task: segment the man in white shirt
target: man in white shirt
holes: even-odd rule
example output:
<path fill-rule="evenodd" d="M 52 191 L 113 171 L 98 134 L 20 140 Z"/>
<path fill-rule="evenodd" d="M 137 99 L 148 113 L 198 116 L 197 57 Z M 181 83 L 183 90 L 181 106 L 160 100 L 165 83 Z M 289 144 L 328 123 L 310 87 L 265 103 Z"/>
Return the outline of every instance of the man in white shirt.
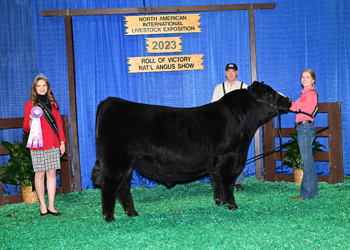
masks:
<path fill-rule="evenodd" d="M 236 64 L 234 63 L 230 63 L 226 65 L 225 71 L 225 75 L 228 79 L 226 81 L 222 83 L 217 85 L 214 90 L 213 96 L 211 102 L 215 102 L 221 98 L 227 93 L 238 89 L 243 89 L 241 88 L 247 89 L 248 85 L 242 82 L 237 80 L 236 78 L 238 75 L 238 68 Z M 242 185 L 244 177 L 244 168 L 237 178 L 235 184 L 237 191 L 243 191 L 243 187 Z"/>

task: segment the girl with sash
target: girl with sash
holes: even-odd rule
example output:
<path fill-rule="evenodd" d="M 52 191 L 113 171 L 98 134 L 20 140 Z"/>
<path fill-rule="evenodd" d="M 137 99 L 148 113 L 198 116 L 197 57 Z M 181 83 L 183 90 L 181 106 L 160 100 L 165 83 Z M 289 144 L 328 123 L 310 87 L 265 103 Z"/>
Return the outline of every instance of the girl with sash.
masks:
<path fill-rule="evenodd" d="M 56 170 L 60 168 L 60 157 L 65 153 L 65 139 L 62 122 L 57 101 L 55 99 L 48 80 L 43 74 L 39 74 L 34 80 L 31 89 L 30 100 L 25 105 L 23 129 L 26 133 L 30 133 L 27 148 L 29 146 L 35 174 L 35 185 L 40 203 L 40 212 L 41 216 L 50 214 L 56 216 L 62 215 L 55 209 L 54 202 L 57 182 L 56 177 Z M 45 200 L 45 186 L 44 182 L 45 176 L 46 172 L 48 200 L 49 204 L 47 208 Z M 40 112 L 37 111 L 38 108 Z"/>

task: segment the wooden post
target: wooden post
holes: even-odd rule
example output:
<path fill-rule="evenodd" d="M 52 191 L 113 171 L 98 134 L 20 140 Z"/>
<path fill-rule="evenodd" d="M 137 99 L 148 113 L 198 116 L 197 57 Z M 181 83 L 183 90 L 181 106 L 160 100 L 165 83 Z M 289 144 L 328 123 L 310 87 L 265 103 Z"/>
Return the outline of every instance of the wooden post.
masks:
<path fill-rule="evenodd" d="M 328 124 L 330 132 L 329 137 L 329 163 L 330 171 L 329 178 L 329 183 L 336 183 L 343 182 L 344 175 L 343 168 L 342 133 L 341 105 L 341 102 L 335 103 L 327 103 L 326 109 L 329 110 L 328 115 Z"/>
<path fill-rule="evenodd" d="M 253 82 L 257 80 L 257 68 L 256 47 L 255 26 L 255 14 L 254 10 L 249 10 L 249 24 L 250 42 L 250 46 L 251 68 L 251 76 L 252 82 Z M 260 128 L 258 128 L 254 135 L 254 141 L 255 155 L 259 155 L 261 154 L 260 141 Z M 262 172 L 261 161 L 259 157 L 255 162 L 256 175 L 256 179 L 261 180 L 262 180 Z"/>
<path fill-rule="evenodd" d="M 82 191 L 81 179 L 80 162 L 79 146 L 78 135 L 77 110 L 76 105 L 76 93 L 75 72 L 74 49 L 73 35 L 73 31 L 72 18 L 71 16 L 65 16 L 66 43 L 67 55 L 68 80 L 69 96 L 70 117 L 71 125 L 72 142 L 73 156 L 74 173 L 75 181 L 75 187 L 76 191 Z"/>

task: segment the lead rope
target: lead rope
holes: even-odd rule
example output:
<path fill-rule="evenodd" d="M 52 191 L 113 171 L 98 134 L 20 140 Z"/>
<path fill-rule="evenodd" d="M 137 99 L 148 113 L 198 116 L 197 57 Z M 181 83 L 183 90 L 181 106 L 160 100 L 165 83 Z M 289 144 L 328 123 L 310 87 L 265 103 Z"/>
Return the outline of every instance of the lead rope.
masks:
<path fill-rule="evenodd" d="M 260 154 L 251 158 L 246 160 L 246 162 L 247 162 L 254 159 L 258 159 L 268 155 L 272 153 L 276 152 L 277 149 L 281 149 L 282 151 L 282 148 L 292 144 L 296 142 L 294 141 L 290 142 L 288 142 L 280 145 L 280 146 L 275 148 L 262 153 L 263 154 Z M 316 134 L 325 130 L 329 128 L 329 126 L 327 126 L 321 129 L 316 131 Z"/>
<path fill-rule="evenodd" d="M 282 145 L 282 141 L 281 128 L 281 116 L 279 112 L 278 111 L 277 109 L 278 123 L 278 130 L 280 145 Z M 280 147 L 280 151 L 281 161 L 283 157 L 282 154 L 282 147 Z"/>

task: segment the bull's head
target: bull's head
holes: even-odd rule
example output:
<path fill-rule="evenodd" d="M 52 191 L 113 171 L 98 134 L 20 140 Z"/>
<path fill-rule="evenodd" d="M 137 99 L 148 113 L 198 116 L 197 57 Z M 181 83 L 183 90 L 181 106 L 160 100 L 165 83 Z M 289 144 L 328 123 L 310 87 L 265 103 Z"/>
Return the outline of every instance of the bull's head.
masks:
<path fill-rule="evenodd" d="M 262 103 L 266 104 L 274 108 L 279 111 L 283 111 L 288 112 L 290 107 L 292 103 L 289 97 L 286 97 L 279 93 L 274 90 L 274 89 L 267 85 L 262 82 L 254 81 L 248 88 L 249 95 L 255 100 Z"/>

